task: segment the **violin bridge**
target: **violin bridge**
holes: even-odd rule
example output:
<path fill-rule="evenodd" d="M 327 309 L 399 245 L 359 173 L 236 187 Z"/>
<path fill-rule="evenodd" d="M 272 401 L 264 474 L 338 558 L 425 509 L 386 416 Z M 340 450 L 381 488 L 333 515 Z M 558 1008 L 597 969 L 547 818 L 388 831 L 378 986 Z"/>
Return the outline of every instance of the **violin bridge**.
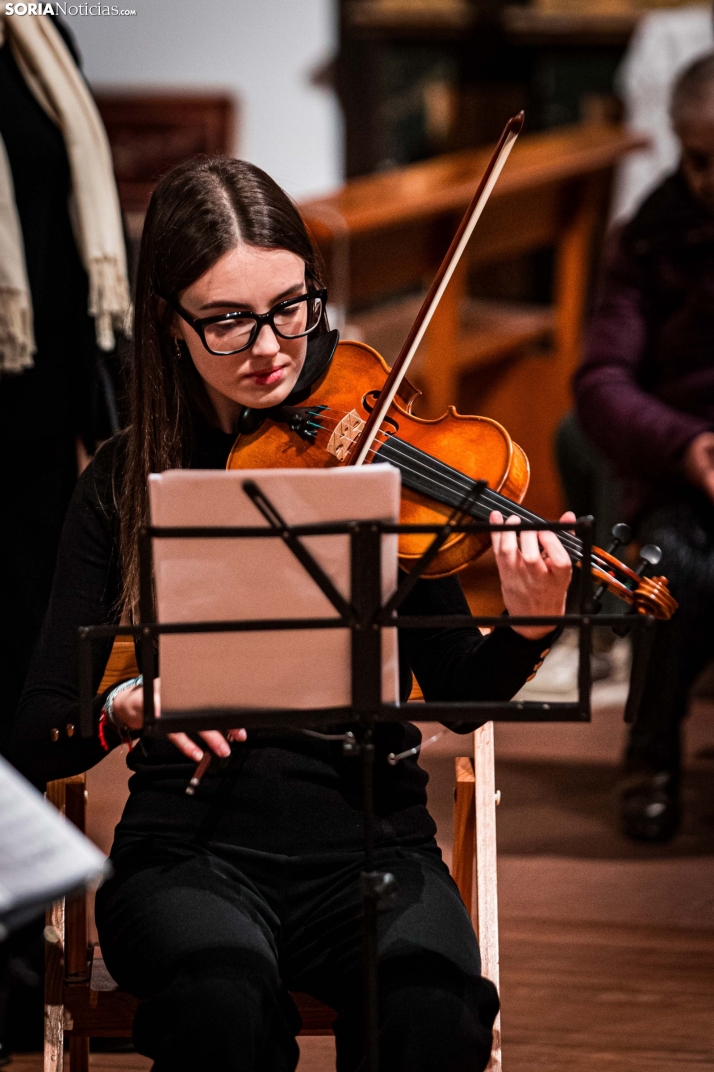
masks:
<path fill-rule="evenodd" d="M 356 441 L 365 425 L 365 421 L 360 417 L 356 410 L 352 410 L 337 424 L 330 438 L 326 448 L 328 452 L 335 456 L 339 462 L 346 461 L 351 448 Z"/>

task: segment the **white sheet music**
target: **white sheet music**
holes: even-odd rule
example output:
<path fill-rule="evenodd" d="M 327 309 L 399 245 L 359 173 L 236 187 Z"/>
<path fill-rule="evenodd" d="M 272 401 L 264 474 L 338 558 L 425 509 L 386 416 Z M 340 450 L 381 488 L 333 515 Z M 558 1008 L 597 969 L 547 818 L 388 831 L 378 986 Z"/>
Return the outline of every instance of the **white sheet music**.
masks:
<path fill-rule="evenodd" d="M 160 637 L 162 707 L 173 714 L 189 708 L 251 707 L 316 709 L 350 704 L 350 634 L 344 629 L 174 635 Z M 176 470 L 149 477 L 152 523 L 161 526 L 268 526 L 241 487 L 246 478 L 254 480 L 289 524 L 366 519 L 398 521 L 400 500 L 400 472 L 387 464 L 351 469 L 219 471 Z M 280 539 L 154 540 L 154 557 L 158 613 L 160 622 L 336 616 L 333 606 Z M 349 536 L 313 536 L 303 541 L 344 597 L 350 599 Z M 398 698 L 398 664 L 396 630 L 383 630 L 383 700 L 390 703 Z M 385 600 L 397 585 L 397 536 L 382 538 L 383 593 Z"/>
<path fill-rule="evenodd" d="M 11 926 L 31 916 L 33 907 L 39 910 L 66 893 L 99 881 L 105 872 L 107 861 L 103 854 L 69 822 L 32 786 L 11 766 L 0 757 L 0 925 Z"/>

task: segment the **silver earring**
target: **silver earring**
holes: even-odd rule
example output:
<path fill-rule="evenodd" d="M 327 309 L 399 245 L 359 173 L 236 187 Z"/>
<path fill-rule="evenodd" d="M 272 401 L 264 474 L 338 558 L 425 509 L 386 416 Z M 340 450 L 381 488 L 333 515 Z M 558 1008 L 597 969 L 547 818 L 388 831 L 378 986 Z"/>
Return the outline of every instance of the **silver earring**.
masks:
<path fill-rule="evenodd" d="M 175 337 L 175 347 L 176 355 L 179 360 L 182 358 L 182 351 L 179 339 Z"/>

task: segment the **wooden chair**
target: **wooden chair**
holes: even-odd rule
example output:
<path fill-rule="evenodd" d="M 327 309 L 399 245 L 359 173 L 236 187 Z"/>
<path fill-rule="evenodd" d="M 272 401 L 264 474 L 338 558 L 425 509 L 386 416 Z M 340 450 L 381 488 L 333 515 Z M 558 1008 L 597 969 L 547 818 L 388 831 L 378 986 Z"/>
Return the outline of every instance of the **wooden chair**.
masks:
<path fill-rule="evenodd" d="M 138 246 L 145 214 L 151 195 L 160 177 L 173 167 L 197 156 L 231 153 L 236 137 L 236 102 L 229 95 L 205 92 L 181 93 L 166 91 L 154 92 L 125 90 L 99 93 L 94 97 L 109 139 L 120 201 L 131 242 Z"/>
<path fill-rule="evenodd" d="M 104 965 L 99 946 L 92 947 L 88 940 L 86 896 L 55 903 L 47 913 L 46 930 L 45 1025 L 44 1072 L 65 1072 L 65 1036 L 69 1043 L 69 1072 L 89 1072 L 89 1039 L 101 1037 L 130 1038 L 137 1002 L 134 997 L 119 989 Z M 473 915 L 481 949 L 483 973 L 499 987 L 494 778 L 493 761 L 493 723 L 489 723 L 475 733 L 474 760 L 463 756 L 455 759 L 456 773 L 452 872 L 466 906 Z M 81 775 L 48 783 L 47 798 L 79 828 L 84 831 L 87 797 L 85 775 Z M 293 994 L 303 1022 L 302 1035 L 330 1035 L 336 1013 L 307 994 Z M 497 1021 L 489 1072 L 501 1072 L 500 1026 Z M 476 873 L 476 893 L 474 898 L 474 869 Z"/>

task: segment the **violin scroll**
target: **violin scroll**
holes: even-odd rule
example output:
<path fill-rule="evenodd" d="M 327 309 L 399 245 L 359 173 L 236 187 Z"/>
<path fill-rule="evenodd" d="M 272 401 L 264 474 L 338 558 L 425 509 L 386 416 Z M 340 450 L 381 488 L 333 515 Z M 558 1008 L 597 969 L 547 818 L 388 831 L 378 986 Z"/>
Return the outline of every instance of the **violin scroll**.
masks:
<path fill-rule="evenodd" d="M 663 576 L 647 577 L 642 575 L 646 567 L 657 565 L 661 559 L 661 550 L 654 545 L 645 545 L 640 552 L 641 563 L 637 571 L 633 570 L 611 554 L 598 548 L 593 548 L 593 554 L 607 565 L 607 571 L 594 565 L 592 570 L 593 576 L 605 588 L 626 602 L 641 614 L 649 614 L 658 620 L 669 620 L 679 606 L 669 591 L 667 578 Z"/>
<path fill-rule="evenodd" d="M 633 605 L 640 614 L 652 614 L 657 620 L 669 620 L 677 609 L 678 605 L 669 591 L 667 579 L 663 576 L 649 578 L 645 577 L 641 578 L 639 587 L 633 594 Z"/>

